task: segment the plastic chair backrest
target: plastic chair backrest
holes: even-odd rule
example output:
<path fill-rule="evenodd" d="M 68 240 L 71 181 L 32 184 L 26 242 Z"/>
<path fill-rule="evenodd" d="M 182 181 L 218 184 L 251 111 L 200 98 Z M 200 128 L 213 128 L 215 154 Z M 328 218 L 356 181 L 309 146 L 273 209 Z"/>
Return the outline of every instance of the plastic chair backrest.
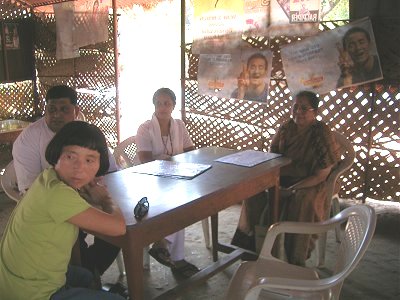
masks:
<path fill-rule="evenodd" d="M 335 189 L 335 185 L 339 177 L 346 171 L 351 167 L 354 162 L 355 156 L 355 152 L 353 147 L 350 141 L 339 132 L 333 131 L 333 134 L 342 151 L 341 155 L 342 157 L 338 164 L 332 171 L 327 179 L 327 198 L 330 202 L 334 194 Z M 329 207 L 330 210 L 330 204 Z"/>
<path fill-rule="evenodd" d="M 354 205 L 344 210 L 334 217 L 333 219 L 338 218 L 348 218 L 344 233 L 342 236 L 340 246 L 337 254 L 337 258 L 334 270 L 333 280 L 337 279 L 338 281 L 342 280 L 339 284 L 332 289 L 339 295 L 344 279 L 352 272 L 359 262 L 368 248 L 369 244 L 373 237 L 376 225 L 376 213 L 372 207 L 365 205 Z"/>
<path fill-rule="evenodd" d="M 86 118 L 82 111 L 79 111 L 77 116 L 76 120 L 85 121 L 86 121 Z"/>
<path fill-rule="evenodd" d="M 135 136 L 131 136 L 123 141 L 119 144 L 117 146 L 114 150 L 113 154 L 116 161 L 119 167 L 122 168 L 132 167 L 135 163 L 134 164 L 134 159 L 136 155 L 137 147 L 135 141 Z"/>
<path fill-rule="evenodd" d="M 233 276 L 229 285 L 226 299 L 247 299 L 260 299 L 259 295 L 266 299 L 339 299 L 342 286 L 344 281 L 356 267 L 366 252 L 373 237 L 376 225 L 376 214 L 373 208 L 367 205 L 354 205 L 345 209 L 326 221 L 314 223 L 304 222 L 292 222 L 286 221 L 273 224 L 269 229 L 257 261 L 243 262 Z M 284 262 L 272 255 L 272 250 L 278 238 L 282 233 L 303 234 L 319 234 L 329 231 L 344 223 L 346 226 L 344 232 L 341 236 L 340 246 L 334 247 L 336 251 L 332 256 L 334 263 L 333 270 L 327 270 L 330 275 L 321 278 L 314 268 L 304 267 Z"/>
<path fill-rule="evenodd" d="M 22 198 L 22 196 L 19 191 L 18 188 L 15 170 L 14 167 L 13 161 L 11 161 L 6 167 L 4 172 L 2 176 L 1 177 L 1 184 L 4 191 L 8 197 L 17 202 Z"/>

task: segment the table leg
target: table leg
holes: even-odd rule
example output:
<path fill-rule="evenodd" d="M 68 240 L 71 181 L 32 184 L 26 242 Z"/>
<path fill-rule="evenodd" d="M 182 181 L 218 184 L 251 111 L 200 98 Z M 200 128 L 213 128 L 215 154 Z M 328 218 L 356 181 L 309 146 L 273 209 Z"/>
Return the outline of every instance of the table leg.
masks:
<path fill-rule="evenodd" d="M 211 224 L 212 242 L 212 250 L 213 260 L 215 263 L 218 259 L 218 213 L 216 214 L 211 216 Z"/>
<path fill-rule="evenodd" d="M 131 238 L 128 242 L 128 248 L 123 250 L 123 254 L 126 272 L 128 288 L 130 297 L 130 299 L 144 299 L 144 290 L 143 267 L 143 248 L 144 246 L 139 239 Z"/>
<path fill-rule="evenodd" d="M 270 218 L 271 216 L 272 223 L 280 222 L 279 221 L 280 209 L 280 188 L 279 190 L 280 185 L 279 176 L 277 176 L 275 184 L 273 187 L 269 188 L 269 193 L 272 206 L 271 213 Z M 284 249 L 283 242 L 284 237 L 283 235 L 279 235 L 272 249 L 272 254 L 280 259 L 284 260 Z"/>
<path fill-rule="evenodd" d="M 279 214 L 280 194 L 279 187 L 280 185 L 279 176 L 277 176 L 276 181 L 274 186 L 268 189 L 268 191 L 272 207 L 270 216 L 273 224 L 279 221 Z"/>

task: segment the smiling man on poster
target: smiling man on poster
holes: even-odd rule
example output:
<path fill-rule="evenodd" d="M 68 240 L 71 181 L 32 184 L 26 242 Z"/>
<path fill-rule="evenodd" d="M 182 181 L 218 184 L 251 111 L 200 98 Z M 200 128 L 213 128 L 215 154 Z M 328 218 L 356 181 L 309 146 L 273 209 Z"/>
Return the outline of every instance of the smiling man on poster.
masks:
<path fill-rule="evenodd" d="M 265 55 L 259 52 L 256 52 L 250 56 L 247 60 L 247 64 L 243 66 L 242 72 L 240 74 L 237 80 L 237 88 L 233 91 L 231 96 L 232 98 L 243 99 L 262 102 L 266 102 L 268 94 L 268 85 L 267 81 L 268 61 Z"/>
<path fill-rule="evenodd" d="M 338 64 L 341 70 L 341 74 L 337 84 L 337 87 L 347 86 L 353 84 L 368 82 L 382 77 L 382 74 L 378 56 L 370 54 L 371 46 L 371 38 L 368 31 L 361 27 L 351 27 L 345 34 L 342 39 L 343 49 L 338 45 L 339 56 L 339 60 Z"/>

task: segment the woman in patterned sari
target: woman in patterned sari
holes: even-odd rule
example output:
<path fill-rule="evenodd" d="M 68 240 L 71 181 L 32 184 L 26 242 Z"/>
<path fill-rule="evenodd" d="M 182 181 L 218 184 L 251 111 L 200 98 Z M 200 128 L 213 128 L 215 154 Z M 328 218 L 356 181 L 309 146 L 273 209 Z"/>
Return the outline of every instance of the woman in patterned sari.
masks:
<path fill-rule="evenodd" d="M 327 219 L 329 210 L 327 196 L 326 180 L 332 169 L 339 159 L 339 150 L 329 127 L 322 122 L 317 120 L 319 99 L 313 92 L 303 91 L 296 95 L 292 111 L 293 118 L 281 126 L 272 140 L 270 152 L 279 153 L 292 159 L 292 163 L 281 169 L 281 196 L 282 210 L 281 219 L 286 221 L 315 222 Z M 254 243 L 254 227 L 258 222 L 266 202 L 265 195 L 258 195 L 250 199 L 244 201 L 237 231 L 233 239 L 232 244 L 252 250 Z M 289 263 L 304 265 L 314 247 L 314 238 L 309 235 L 303 235 L 287 234 L 285 240 L 285 249 Z"/>

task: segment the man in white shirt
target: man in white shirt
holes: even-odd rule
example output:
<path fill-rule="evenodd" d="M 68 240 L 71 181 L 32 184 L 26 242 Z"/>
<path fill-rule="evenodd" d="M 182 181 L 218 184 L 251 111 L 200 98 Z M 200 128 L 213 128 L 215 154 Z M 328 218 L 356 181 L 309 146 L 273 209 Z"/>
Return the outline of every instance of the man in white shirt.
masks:
<path fill-rule="evenodd" d="M 80 110 L 77 104 L 77 94 L 75 90 L 65 85 L 58 85 L 49 89 L 46 95 L 46 103 L 45 116 L 33 123 L 28 127 L 23 130 L 14 143 L 12 153 L 19 191 L 23 193 L 28 189 L 36 178 L 42 171 L 50 166 L 45 158 L 46 147 L 55 134 L 66 124 L 76 119 Z M 81 265 L 94 273 L 103 274 L 106 269 L 112 264 L 118 254 L 120 249 L 102 240 L 95 237 L 93 245 L 89 246 L 85 241 L 86 233 L 80 231 L 79 235 L 80 243 Z M 109 171 L 113 171 L 118 170 L 113 156 L 109 153 L 110 165 Z"/>

